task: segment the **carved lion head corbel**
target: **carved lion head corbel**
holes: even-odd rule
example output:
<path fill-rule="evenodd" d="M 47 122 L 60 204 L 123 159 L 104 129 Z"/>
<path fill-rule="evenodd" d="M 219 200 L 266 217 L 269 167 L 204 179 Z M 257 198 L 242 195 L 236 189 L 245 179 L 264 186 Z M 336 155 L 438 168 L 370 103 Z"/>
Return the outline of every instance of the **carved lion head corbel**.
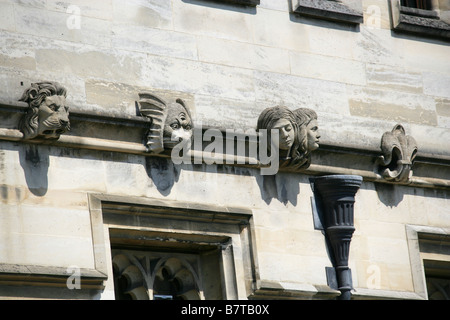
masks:
<path fill-rule="evenodd" d="M 18 100 L 28 103 L 28 109 L 26 113 L 21 119 L 19 123 L 19 129 L 23 134 L 23 138 L 27 140 L 37 138 L 56 140 L 64 133 L 70 130 L 69 109 L 66 103 L 66 89 L 57 82 L 39 82 L 37 83 L 32 83 L 30 87 L 24 91 L 23 96 Z"/>

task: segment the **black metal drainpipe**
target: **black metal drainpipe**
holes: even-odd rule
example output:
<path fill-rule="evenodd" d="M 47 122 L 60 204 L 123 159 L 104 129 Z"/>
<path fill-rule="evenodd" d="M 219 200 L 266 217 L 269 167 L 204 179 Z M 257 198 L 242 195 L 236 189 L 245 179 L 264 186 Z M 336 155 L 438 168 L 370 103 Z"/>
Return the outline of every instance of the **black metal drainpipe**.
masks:
<path fill-rule="evenodd" d="M 334 257 L 334 265 L 338 287 L 342 294 L 337 298 L 340 300 L 351 300 L 352 281 L 351 272 L 348 266 L 349 253 L 350 243 L 355 230 L 354 223 L 354 211 L 355 195 L 359 189 L 362 183 L 362 177 L 353 175 L 331 175 L 319 177 L 314 179 L 314 191 L 318 193 L 321 200 L 322 213 L 325 232 L 332 250 Z"/>

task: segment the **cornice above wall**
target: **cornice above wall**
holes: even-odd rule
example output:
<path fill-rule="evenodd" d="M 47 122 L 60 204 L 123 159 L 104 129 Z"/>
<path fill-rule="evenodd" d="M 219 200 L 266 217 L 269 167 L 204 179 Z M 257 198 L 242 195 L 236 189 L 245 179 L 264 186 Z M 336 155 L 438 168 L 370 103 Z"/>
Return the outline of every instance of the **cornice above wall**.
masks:
<path fill-rule="evenodd" d="M 57 140 L 47 141 L 40 139 L 24 140 L 23 135 L 17 128 L 17 124 L 20 118 L 27 110 L 27 104 L 22 102 L 0 101 L 0 140 L 18 142 L 26 144 L 43 144 L 63 148 L 75 148 L 102 151 L 116 152 L 136 155 L 169 158 L 171 152 L 165 152 L 158 154 L 149 153 L 144 143 L 144 137 L 152 121 L 146 117 L 127 115 L 120 115 L 112 113 L 87 111 L 70 108 L 71 130 L 63 135 Z M 316 176 L 333 174 L 360 175 L 366 181 L 388 184 L 393 184 L 417 187 L 444 189 L 450 189 L 450 155 L 434 154 L 418 151 L 414 164 L 414 175 L 407 181 L 386 181 L 377 169 L 377 160 L 381 155 L 381 150 L 373 147 L 339 144 L 327 141 L 321 141 L 319 149 L 312 153 L 311 164 L 307 169 L 291 171 L 287 168 L 279 170 Z M 258 169 L 264 167 L 257 159 L 246 156 L 240 158 L 240 163 L 237 156 L 233 155 L 234 163 L 228 163 L 230 156 L 225 153 L 214 158 L 214 162 L 219 158 L 223 159 L 223 165 L 254 168 Z M 195 159 L 203 159 L 203 163 L 211 163 L 202 150 L 191 150 L 190 158 Z M 209 129 L 214 129 L 221 132 L 225 143 L 227 135 L 223 129 L 202 127 L 203 132 Z M 384 132 L 380 132 L 380 142 L 381 137 Z"/>

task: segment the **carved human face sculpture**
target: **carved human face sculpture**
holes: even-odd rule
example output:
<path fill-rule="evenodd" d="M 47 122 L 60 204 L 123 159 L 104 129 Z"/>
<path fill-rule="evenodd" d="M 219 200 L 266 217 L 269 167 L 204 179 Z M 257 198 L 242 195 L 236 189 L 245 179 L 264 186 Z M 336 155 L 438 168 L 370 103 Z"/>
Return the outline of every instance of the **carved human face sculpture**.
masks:
<path fill-rule="evenodd" d="M 290 150 L 294 142 L 295 137 L 295 133 L 294 128 L 292 124 L 289 120 L 285 119 L 278 119 L 274 124 L 272 128 L 273 129 L 278 129 L 279 131 L 279 143 L 278 145 L 280 150 Z"/>
<path fill-rule="evenodd" d="M 308 150 L 311 151 L 315 150 L 319 148 L 319 142 L 320 136 L 318 126 L 318 121 L 314 119 L 312 119 L 306 128 L 307 134 L 307 140 Z"/>
<path fill-rule="evenodd" d="M 168 114 L 164 126 L 163 136 L 163 140 L 164 146 L 168 148 L 172 148 L 180 142 L 190 140 L 192 135 L 192 123 L 191 119 L 184 106 L 179 103 L 172 103 L 169 105 Z"/>

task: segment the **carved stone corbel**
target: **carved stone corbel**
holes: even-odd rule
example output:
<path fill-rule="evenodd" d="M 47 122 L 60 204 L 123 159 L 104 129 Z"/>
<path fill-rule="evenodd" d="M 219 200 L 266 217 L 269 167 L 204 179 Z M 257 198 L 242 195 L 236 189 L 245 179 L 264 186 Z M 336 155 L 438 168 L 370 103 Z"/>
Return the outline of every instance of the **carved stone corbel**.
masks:
<path fill-rule="evenodd" d="M 30 87 L 24 91 L 23 96 L 18 100 L 28 103 L 28 109 L 26 113 L 21 119 L 19 123 L 19 129 L 23 134 L 23 139 L 27 140 L 37 138 L 55 140 L 59 138 L 61 134 L 70 130 L 69 109 L 66 103 L 66 89 L 57 82 L 40 82 L 36 83 L 32 83 Z"/>
<path fill-rule="evenodd" d="M 177 99 L 173 102 L 167 102 L 163 99 L 151 93 L 139 93 L 139 100 L 137 103 L 142 116 L 150 118 L 152 121 L 150 128 L 146 136 L 146 141 L 147 151 L 153 153 L 160 153 L 167 149 L 171 149 L 180 142 L 192 139 L 192 119 L 189 110 L 182 99 Z"/>
<path fill-rule="evenodd" d="M 319 141 L 320 135 L 318 130 L 317 115 L 314 110 L 306 108 L 300 108 L 293 111 L 284 106 L 275 106 L 264 109 L 258 119 L 256 131 L 267 130 L 267 136 L 271 139 L 271 130 L 279 130 L 279 140 L 272 144 L 278 146 L 278 150 L 281 168 L 287 168 L 293 170 L 309 168 L 310 162 L 311 152 L 315 150 L 319 147 Z M 267 146 L 271 146 L 270 141 Z"/>
<path fill-rule="evenodd" d="M 413 173 L 412 169 L 413 163 L 418 151 L 418 147 L 414 138 L 407 135 L 403 126 L 398 123 L 392 130 L 391 132 L 385 132 L 382 137 L 381 142 L 381 147 L 382 155 L 377 160 L 378 170 L 384 179 L 395 182 L 406 182 L 411 178 Z"/>

